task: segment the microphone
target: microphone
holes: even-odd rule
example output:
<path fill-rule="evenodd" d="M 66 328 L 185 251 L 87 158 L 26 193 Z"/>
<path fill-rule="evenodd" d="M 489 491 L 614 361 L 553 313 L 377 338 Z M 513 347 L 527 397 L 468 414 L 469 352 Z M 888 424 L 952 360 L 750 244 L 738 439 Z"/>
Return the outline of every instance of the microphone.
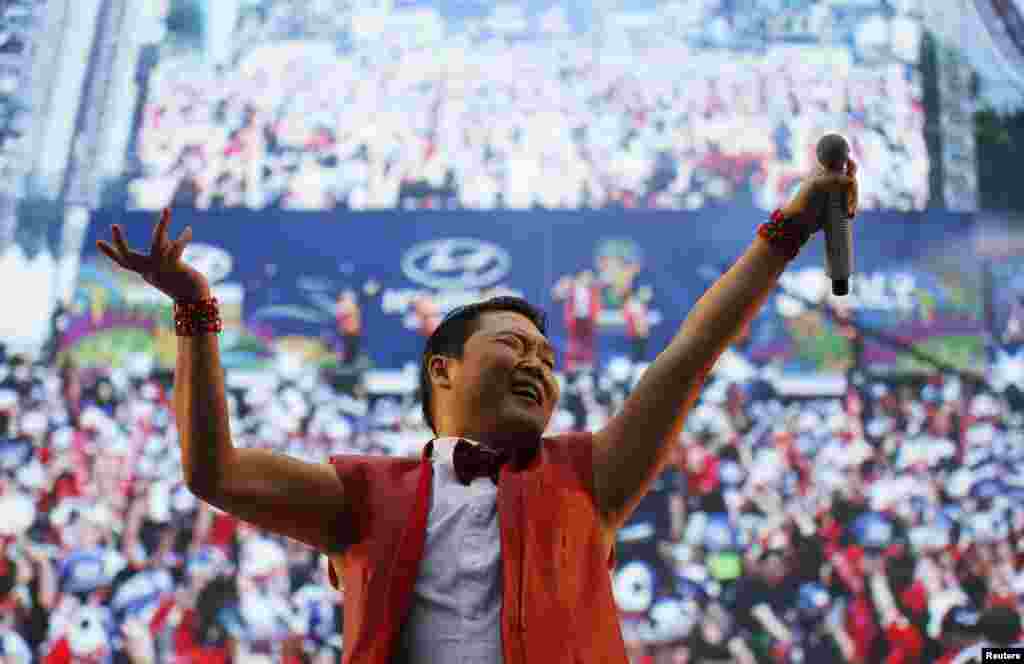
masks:
<path fill-rule="evenodd" d="M 849 278 L 853 269 L 853 244 L 850 220 L 847 215 L 845 196 L 838 193 L 830 193 L 826 202 L 824 231 L 826 256 L 826 272 L 832 280 L 833 294 L 837 296 L 846 296 L 849 292 Z M 816 147 L 817 158 L 822 167 L 833 173 L 843 173 L 849 157 L 849 146 L 845 138 L 838 134 L 829 134 L 821 138 Z"/>

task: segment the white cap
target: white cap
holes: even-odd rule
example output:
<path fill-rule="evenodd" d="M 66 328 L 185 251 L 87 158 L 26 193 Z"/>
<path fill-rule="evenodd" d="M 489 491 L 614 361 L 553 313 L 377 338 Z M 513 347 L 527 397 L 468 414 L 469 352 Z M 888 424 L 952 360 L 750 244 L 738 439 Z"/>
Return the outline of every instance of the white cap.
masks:
<path fill-rule="evenodd" d="M 306 398 L 301 392 L 294 388 L 287 388 L 281 396 L 281 400 L 286 408 L 291 411 L 302 412 L 304 415 L 308 410 L 308 406 Z"/>
<path fill-rule="evenodd" d="M 20 428 L 23 433 L 29 436 L 38 436 L 46 432 L 48 425 L 47 417 L 43 412 L 37 411 L 30 411 L 23 415 L 20 422 Z"/>
<path fill-rule="evenodd" d="M 835 434 L 844 430 L 848 427 L 849 423 L 848 419 L 845 413 L 833 413 L 828 416 L 827 421 L 827 430 L 831 433 Z"/>
<path fill-rule="evenodd" d="M 153 482 L 149 494 L 149 506 L 148 515 L 151 520 L 157 523 L 167 523 L 171 517 L 171 495 L 170 497 L 171 483 L 169 480 Z"/>
<path fill-rule="evenodd" d="M 83 510 L 82 515 L 83 520 L 87 521 L 92 524 L 102 527 L 111 527 L 114 523 L 114 515 L 106 503 L 100 502 L 96 502 Z"/>
<path fill-rule="evenodd" d="M 335 401 L 336 397 L 332 389 L 325 385 L 320 385 L 313 390 L 311 396 L 312 402 L 317 406 L 331 405 Z"/>
<path fill-rule="evenodd" d="M 912 439 L 905 442 L 898 452 L 898 456 L 897 465 L 902 468 L 920 463 L 926 463 L 928 459 L 928 444 L 917 439 Z"/>
<path fill-rule="evenodd" d="M 992 396 L 983 392 L 974 397 L 971 401 L 969 408 L 969 414 L 976 417 L 993 417 L 998 415 L 1000 410 L 998 401 Z"/>
<path fill-rule="evenodd" d="M 845 485 L 846 481 L 845 477 L 842 473 L 835 469 L 830 467 L 825 467 L 820 469 L 816 470 L 815 475 L 816 483 L 829 490 L 835 490 L 839 489 Z"/>
<path fill-rule="evenodd" d="M 170 497 L 171 506 L 174 511 L 181 513 L 190 512 L 196 509 L 197 503 L 195 496 L 183 483 L 177 482 L 171 492 Z"/>
<path fill-rule="evenodd" d="M 291 608 L 285 599 L 276 595 L 265 595 L 261 593 L 246 593 L 241 596 L 239 609 L 244 620 L 248 637 L 255 640 L 277 640 L 287 635 L 282 632 L 288 629 L 292 612 Z"/>
<path fill-rule="evenodd" d="M 4 389 L 0 391 L 0 411 L 9 410 L 15 408 L 18 402 L 17 394 L 11 390 Z"/>
<path fill-rule="evenodd" d="M 20 537 L 27 533 L 35 519 L 36 514 L 35 503 L 31 498 L 21 491 L 8 493 L 0 497 L 0 513 L 3 517 L 0 521 L 0 535 Z"/>
<path fill-rule="evenodd" d="M 335 416 L 328 420 L 324 426 L 325 432 L 329 437 L 340 440 L 346 440 L 351 437 L 353 430 L 352 426 L 348 418 L 341 416 Z"/>
<path fill-rule="evenodd" d="M 705 529 L 709 520 L 707 514 L 703 512 L 695 512 L 688 517 L 684 535 L 684 541 L 692 546 L 700 546 L 703 542 Z"/>
<path fill-rule="evenodd" d="M 892 430 L 892 421 L 890 418 L 882 416 L 883 417 L 876 417 L 869 420 L 865 429 L 867 434 L 876 438 L 881 438 Z"/>
<path fill-rule="evenodd" d="M 82 428 L 89 428 L 100 429 L 104 428 L 108 419 L 107 415 L 95 406 L 87 406 L 81 416 L 80 421 Z"/>
<path fill-rule="evenodd" d="M 150 401 L 134 401 L 131 405 L 131 416 L 133 420 L 143 420 L 151 417 L 154 413 L 156 409 L 154 404 Z"/>
<path fill-rule="evenodd" d="M 131 452 L 131 446 L 129 441 L 126 436 L 122 435 L 119 431 L 114 431 L 105 445 L 106 452 L 111 455 L 128 456 Z"/>
<path fill-rule="evenodd" d="M 883 511 L 889 507 L 900 502 L 905 496 L 899 482 L 892 480 L 881 480 L 873 484 L 869 490 L 869 500 L 871 509 L 878 511 Z"/>
<path fill-rule="evenodd" d="M 847 459 L 848 465 L 858 465 L 872 458 L 874 451 L 872 447 L 867 442 L 862 439 L 857 439 L 848 445 L 846 449 L 848 453 Z"/>
<path fill-rule="evenodd" d="M 16 473 L 15 480 L 22 486 L 28 489 L 35 490 L 46 489 L 48 480 L 45 470 L 38 459 L 33 459 L 29 463 L 19 469 Z"/>
<path fill-rule="evenodd" d="M 609 362 L 607 369 L 608 376 L 614 381 L 618 383 L 623 383 L 629 380 L 632 369 L 631 363 L 625 357 L 616 357 Z"/>
<path fill-rule="evenodd" d="M 967 496 L 974 481 L 973 473 L 969 469 L 961 468 L 952 473 L 949 479 L 947 489 L 951 497 L 960 499 Z"/>
<path fill-rule="evenodd" d="M 51 441 L 57 450 L 65 450 L 70 447 L 73 439 L 74 432 L 72 428 L 65 426 L 54 431 L 51 436 Z"/>
<path fill-rule="evenodd" d="M 622 612 L 644 612 L 648 610 L 652 603 L 654 591 L 654 574 L 647 564 L 638 561 L 626 564 L 615 575 L 613 586 L 613 592 L 617 605 Z"/>
<path fill-rule="evenodd" d="M 943 387 L 943 399 L 947 402 L 952 402 L 960 399 L 961 391 L 961 384 L 960 379 L 956 376 L 950 376 L 945 379 Z"/>
<path fill-rule="evenodd" d="M 676 598 L 664 598 L 654 603 L 650 611 L 650 617 L 653 623 L 653 627 L 650 641 L 654 643 L 667 643 L 685 638 L 688 636 L 698 621 L 700 616 L 699 606 L 692 600 L 688 601 Z"/>
<path fill-rule="evenodd" d="M 1016 576 L 1013 583 L 1013 588 L 1015 593 L 1019 596 L 1024 595 L 1024 572 L 1022 572 Z"/>
<path fill-rule="evenodd" d="M 966 442 L 969 447 L 978 446 L 982 446 L 992 442 L 996 438 L 997 429 L 990 423 L 975 424 L 969 427 L 966 433 Z"/>
<path fill-rule="evenodd" d="M 691 581 L 699 585 L 706 583 L 710 578 L 709 572 L 705 564 L 693 562 L 683 566 L 680 575 L 683 578 Z"/>
<path fill-rule="evenodd" d="M 33 661 L 33 655 L 31 650 L 23 638 L 16 631 L 8 631 L 0 636 L 0 648 L 5 653 L 6 661 L 12 664 L 31 664 Z"/>
<path fill-rule="evenodd" d="M 274 394 L 271 389 L 263 387 L 257 387 L 248 391 L 246 395 L 246 400 L 250 406 L 257 409 L 268 405 L 274 400 Z"/>
<path fill-rule="evenodd" d="M 257 536 L 245 542 L 242 554 L 242 569 L 249 574 L 261 576 L 269 574 L 287 563 L 287 559 L 283 547 L 268 539 Z"/>
<path fill-rule="evenodd" d="M 73 656 L 82 657 L 92 655 L 108 646 L 109 640 L 105 624 L 108 618 L 108 612 L 98 607 L 87 606 L 79 611 L 70 626 L 68 634 L 68 643 Z"/>
<path fill-rule="evenodd" d="M 798 416 L 797 425 L 800 432 L 812 432 L 818 430 L 822 425 L 822 419 L 820 415 L 811 411 L 807 411 Z"/>
<path fill-rule="evenodd" d="M 141 386 L 140 393 L 143 399 L 150 400 L 156 400 L 159 396 L 159 389 L 153 382 L 148 382 Z"/>

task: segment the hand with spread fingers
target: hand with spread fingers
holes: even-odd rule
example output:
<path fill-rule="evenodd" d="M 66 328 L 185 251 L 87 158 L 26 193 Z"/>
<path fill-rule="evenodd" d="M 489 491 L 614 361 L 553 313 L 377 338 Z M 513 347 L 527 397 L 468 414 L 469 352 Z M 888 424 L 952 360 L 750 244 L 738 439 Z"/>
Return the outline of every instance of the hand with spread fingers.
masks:
<path fill-rule="evenodd" d="M 133 250 L 128 247 L 121 229 L 117 224 L 112 226 L 112 244 L 97 240 L 97 247 L 120 267 L 137 273 L 146 281 L 177 302 L 191 302 L 210 297 L 210 286 L 205 276 L 182 260 L 182 255 L 192 235 L 191 227 L 187 227 L 174 242 L 169 241 L 167 230 L 171 216 L 169 208 L 163 210 L 159 223 L 154 227 L 151 249 L 148 255 Z"/>
<path fill-rule="evenodd" d="M 804 180 L 794 197 L 781 210 L 784 218 L 797 220 L 808 228 L 812 235 L 823 228 L 827 217 L 825 210 L 830 193 L 845 196 L 848 217 L 852 219 L 857 215 L 858 197 L 857 165 L 853 159 L 848 159 L 844 172 L 829 171 L 819 166 L 811 176 Z"/>

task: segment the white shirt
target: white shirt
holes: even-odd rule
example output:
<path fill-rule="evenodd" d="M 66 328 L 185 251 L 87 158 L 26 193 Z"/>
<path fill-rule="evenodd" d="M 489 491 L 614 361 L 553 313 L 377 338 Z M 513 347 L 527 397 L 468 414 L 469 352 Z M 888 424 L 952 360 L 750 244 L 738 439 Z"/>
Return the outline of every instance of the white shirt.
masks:
<path fill-rule="evenodd" d="M 434 439 L 432 491 L 423 556 L 414 588 L 409 614 L 401 633 L 393 662 L 397 664 L 500 664 L 503 658 L 501 641 L 502 575 L 499 526 L 496 501 L 497 487 L 489 477 L 479 477 L 467 486 L 460 483 L 454 473 L 452 454 L 457 438 Z"/>

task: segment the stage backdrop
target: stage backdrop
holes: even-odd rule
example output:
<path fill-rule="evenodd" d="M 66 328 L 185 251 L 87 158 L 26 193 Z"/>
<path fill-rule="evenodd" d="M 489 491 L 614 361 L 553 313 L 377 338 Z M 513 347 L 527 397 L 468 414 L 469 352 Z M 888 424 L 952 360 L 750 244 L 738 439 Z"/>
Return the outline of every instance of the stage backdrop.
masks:
<path fill-rule="evenodd" d="M 692 306 L 711 283 L 750 243 L 763 213 L 733 207 L 685 212 L 406 212 L 320 213 L 174 210 L 172 236 L 192 225 L 195 240 L 185 258 L 209 274 L 223 303 L 229 329 L 222 340 L 228 367 L 255 367 L 270 360 L 275 349 L 288 348 L 324 365 L 336 364 L 340 345 L 335 312 L 339 296 L 349 290 L 350 302 L 361 312 L 364 361 L 388 369 L 418 360 L 425 332 L 451 307 L 495 293 L 515 292 L 542 306 L 550 315 L 550 335 L 571 366 L 579 358 L 566 333 L 566 295 L 582 292 L 586 278 L 599 302 L 596 347 L 599 360 L 639 351 L 648 360 L 669 341 Z M 855 225 L 856 271 L 848 298 L 831 298 L 823 267 L 822 237 L 816 237 L 786 273 L 783 285 L 737 348 L 745 361 L 756 366 L 774 361 L 790 371 L 842 371 L 850 365 L 850 341 L 816 304 L 825 299 L 863 322 L 961 367 L 983 362 L 981 268 L 972 250 L 970 217 L 951 213 L 869 213 L 861 214 Z M 94 240 L 108 236 L 111 223 L 123 224 L 131 246 L 148 250 L 154 214 L 100 211 L 91 226 L 76 295 L 64 323 L 63 348 L 85 364 L 120 363 L 128 353 L 154 352 L 161 365 L 173 363 L 174 339 L 169 329 L 169 301 L 138 280 L 117 269 L 95 250 Z M 863 358 L 869 365 L 891 369 L 914 369 L 912 358 L 869 340 Z M 638 351 L 625 320 L 623 304 L 651 323 L 649 344 Z"/>

